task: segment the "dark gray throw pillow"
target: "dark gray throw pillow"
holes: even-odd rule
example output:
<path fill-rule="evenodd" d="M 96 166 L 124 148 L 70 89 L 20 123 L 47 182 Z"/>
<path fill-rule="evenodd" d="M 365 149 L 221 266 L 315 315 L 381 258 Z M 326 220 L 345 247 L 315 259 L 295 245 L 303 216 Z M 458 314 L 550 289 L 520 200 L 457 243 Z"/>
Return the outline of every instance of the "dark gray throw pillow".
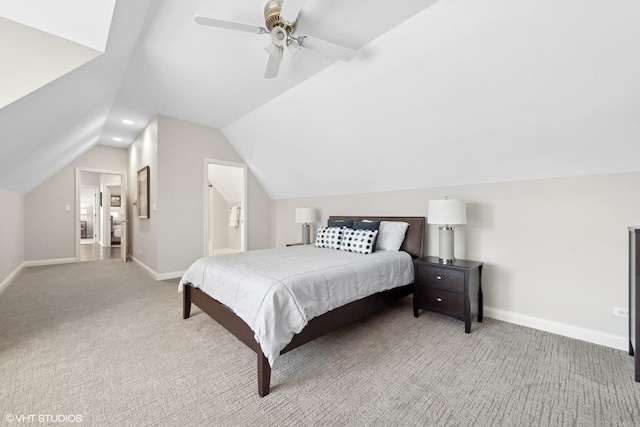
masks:
<path fill-rule="evenodd" d="M 352 228 L 354 229 L 375 230 L 379 230 L 380 225 L 380 221 L 361 221 L 355 220 L 354 219 Z"/>
<path fill-rule="evenodd" d="M 352 228 L 354 220 L 352 219 L 346 219 L 344 220 L 328 220 L 328 227 L 341 227 Z"/>

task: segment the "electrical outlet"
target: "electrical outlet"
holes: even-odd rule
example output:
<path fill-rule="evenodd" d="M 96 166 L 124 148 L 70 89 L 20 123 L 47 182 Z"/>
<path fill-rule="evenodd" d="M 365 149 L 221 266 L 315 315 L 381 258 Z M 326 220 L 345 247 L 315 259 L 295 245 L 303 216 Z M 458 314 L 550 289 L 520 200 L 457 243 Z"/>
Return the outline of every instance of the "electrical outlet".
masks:
<path fill-rule="evenodd" d="M 624 317 L 628 317 L 629 316 L 629 312 L 628 309 L 618 307 L 614 307 L 613 312 L 614 316 Z"/>

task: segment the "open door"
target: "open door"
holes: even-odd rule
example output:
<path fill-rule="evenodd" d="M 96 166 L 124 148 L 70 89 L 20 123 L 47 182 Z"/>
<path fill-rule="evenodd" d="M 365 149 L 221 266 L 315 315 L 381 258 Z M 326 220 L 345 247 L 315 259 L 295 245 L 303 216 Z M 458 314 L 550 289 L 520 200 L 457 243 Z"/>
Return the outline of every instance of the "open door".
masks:
<path fill-rule="evenodd" d="M 80 189 L 80 202 L 78 206 L 79 210 L 80 226 L 80 245 L 91 245 L 95 244 L 99 227 L 99 212 L 97 199 L 98 187 L 83 185 Z"/>
<path fill-rule="evenodd" d="M 126 263 L 128 259 L 127 255 L 128 251 L 128 226 L 129 222 L 127 214 L 127 185 L 126 174 L 123 175 L 121 182 L 121 194 L 122 209 L 123 215 L 121 221 L 121 260 Z"/>

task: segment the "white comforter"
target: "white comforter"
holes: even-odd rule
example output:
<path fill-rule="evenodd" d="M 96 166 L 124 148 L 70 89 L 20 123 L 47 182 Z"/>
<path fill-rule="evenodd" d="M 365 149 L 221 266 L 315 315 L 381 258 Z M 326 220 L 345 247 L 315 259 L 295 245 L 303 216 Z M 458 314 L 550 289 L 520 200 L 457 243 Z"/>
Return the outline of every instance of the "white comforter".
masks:
<path fill-rule="evenodd" d="M 381 251 L 365 255 L 309 246 L 295 246 L 284 248 L 250 251 L 242 253 L 202 258 L 198 260 L 189 268 L 180 281 L 178 290 L 182 291 L 186 282 L 198 288 L 231 309 L 250 326 L 272 367 L 281 351 L 307 324 L 313 318 L 341 306 L 377 292 L 412 283 L 414 279 L 414 273 L 411 256 L 404 252 Z"/>

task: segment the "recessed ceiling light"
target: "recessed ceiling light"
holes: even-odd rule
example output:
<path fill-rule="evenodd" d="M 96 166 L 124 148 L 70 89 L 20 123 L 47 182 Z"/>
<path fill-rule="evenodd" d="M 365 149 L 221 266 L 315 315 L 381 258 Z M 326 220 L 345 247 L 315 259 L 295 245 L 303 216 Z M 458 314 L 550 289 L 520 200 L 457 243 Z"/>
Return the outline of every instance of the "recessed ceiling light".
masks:
<path fill-rule="evenodd" d="M 115 141 L 121 142 L 122 140 L 122 138 L 116 137 L 111 138 Z"/>
<path fill-rule="evenodd" d="M 123 119 L 122 122 L 122 123 L 130 125 L 132 125 L 135 123 L 131 120 L 127 119 Z"/>

